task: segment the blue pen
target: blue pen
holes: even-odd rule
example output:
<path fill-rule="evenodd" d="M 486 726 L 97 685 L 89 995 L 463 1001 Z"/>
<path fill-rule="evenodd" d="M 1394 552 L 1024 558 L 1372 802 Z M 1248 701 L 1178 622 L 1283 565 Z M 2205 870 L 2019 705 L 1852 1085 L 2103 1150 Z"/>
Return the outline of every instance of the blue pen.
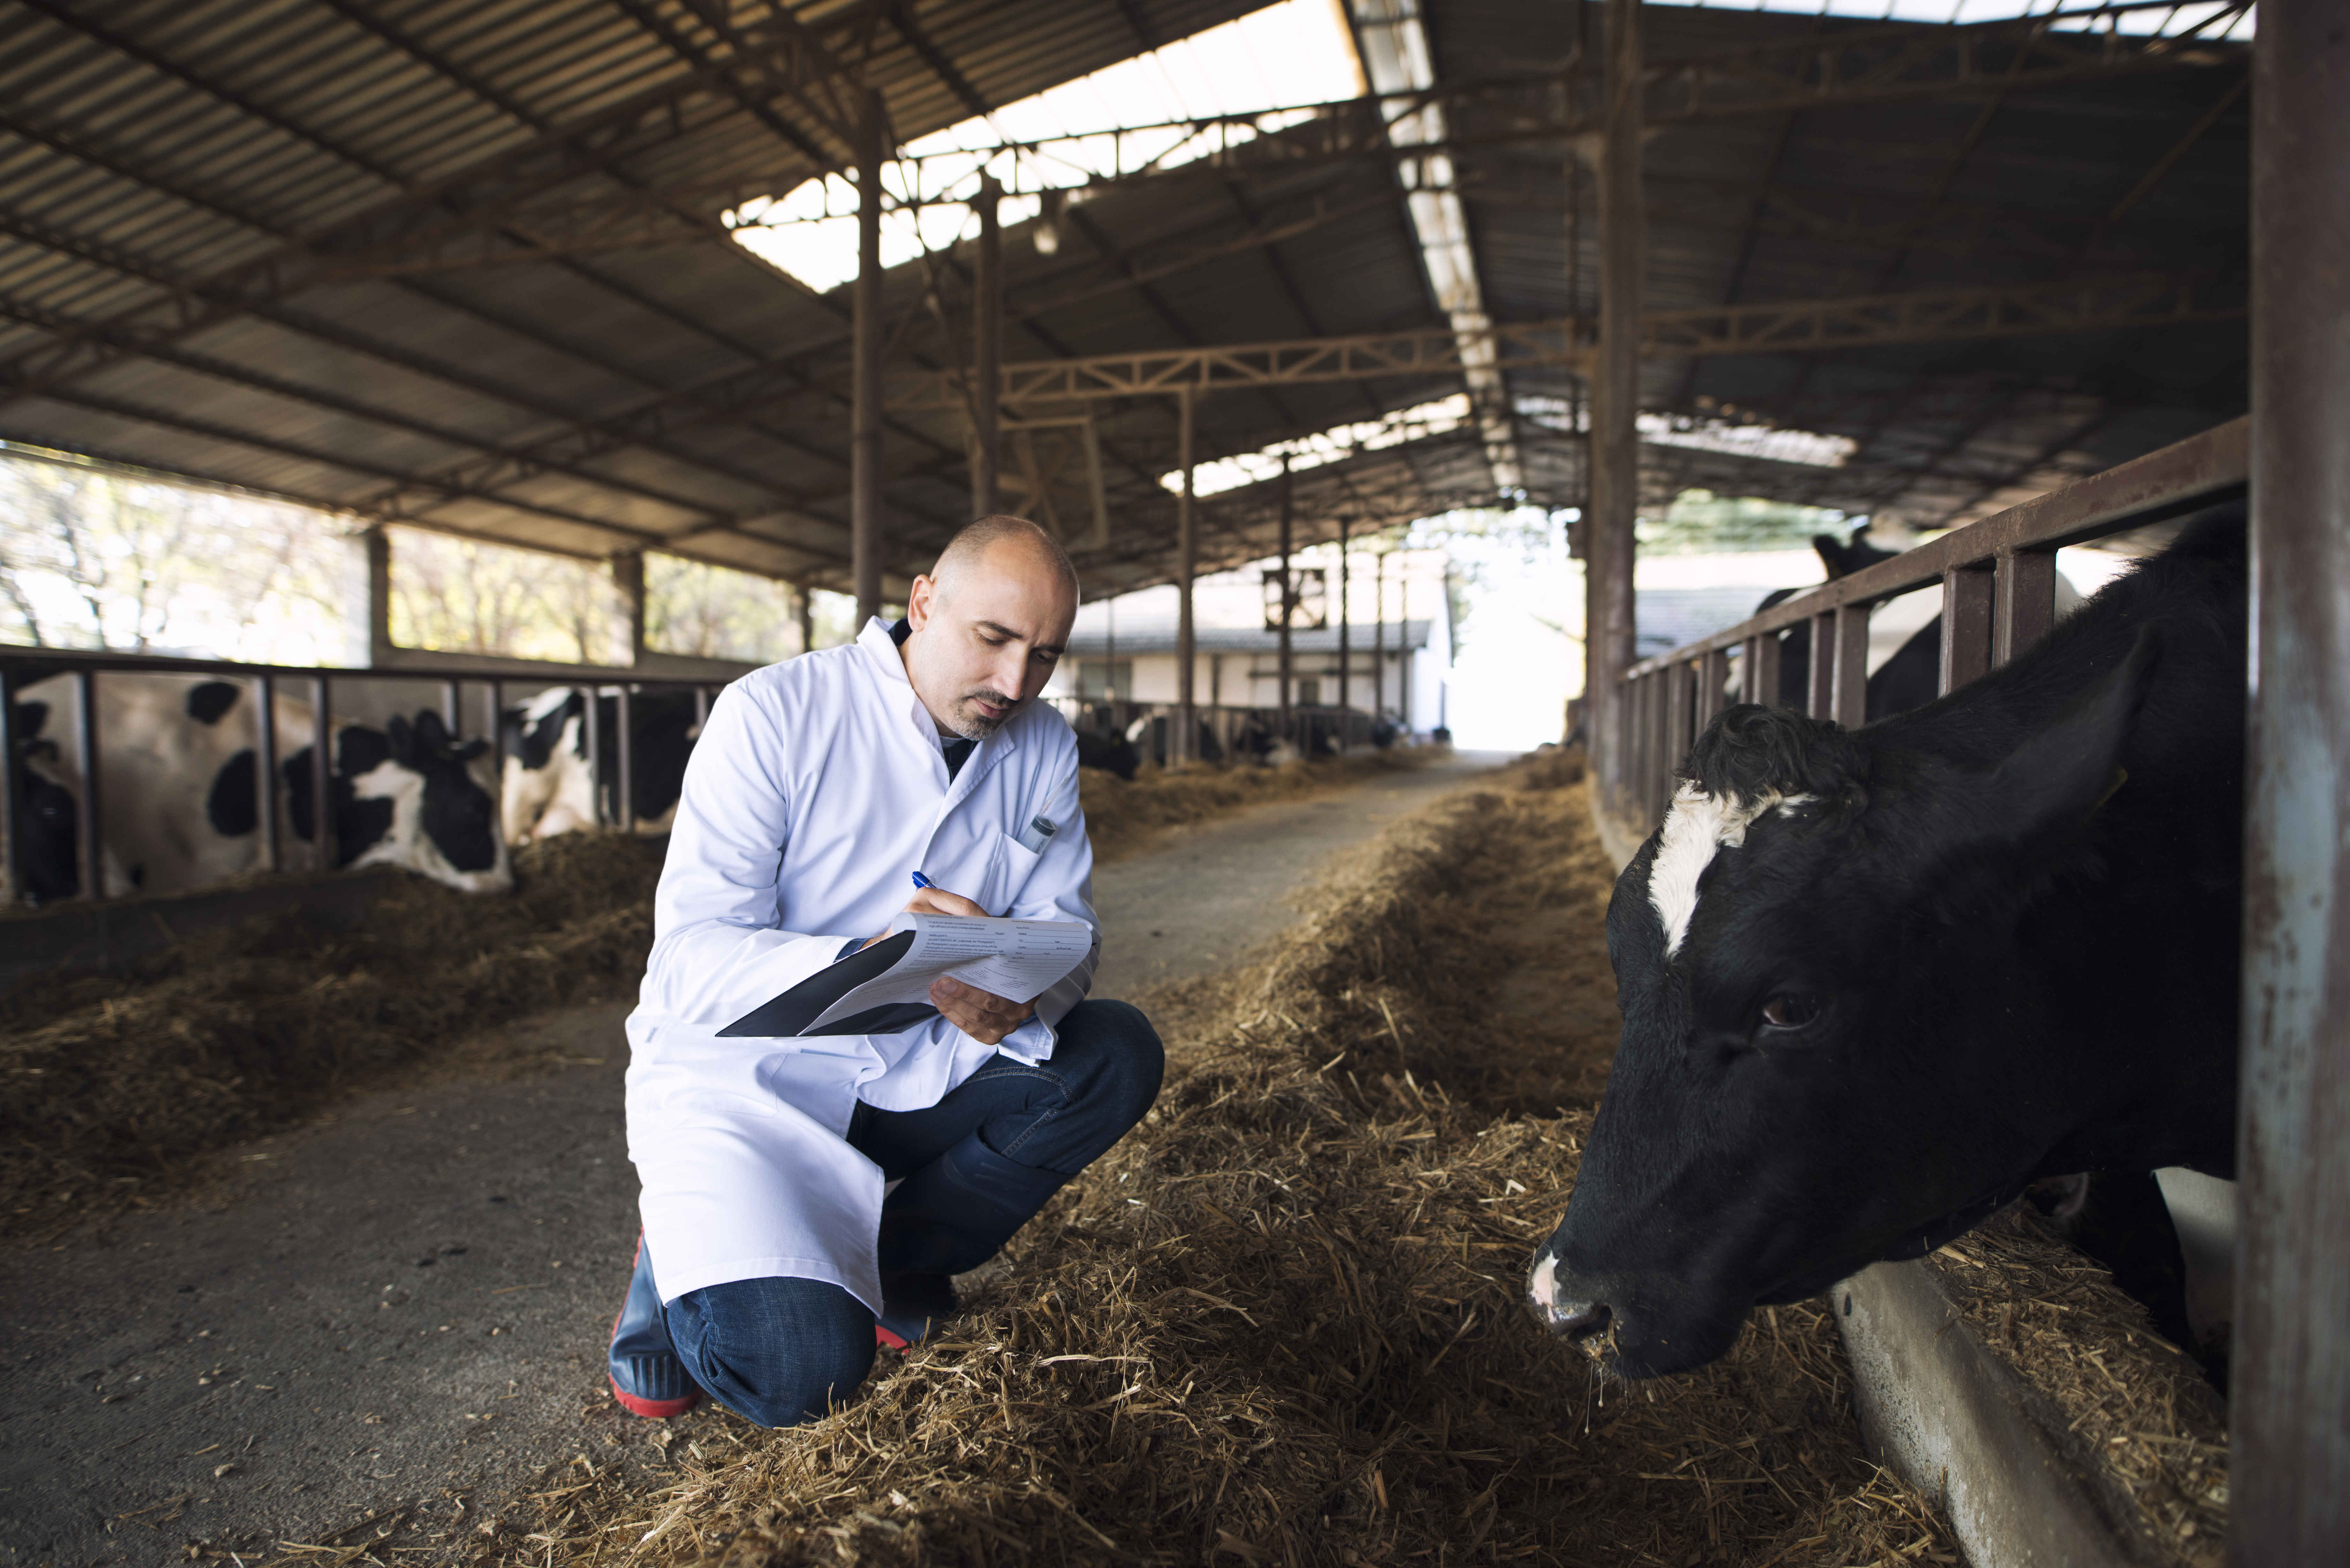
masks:
<path fill-rule="evenodd" d="M 918 889 L 930 889 L 935 886 L 920 870 L 916 870 L 911 873 L 912 882 Z"/>

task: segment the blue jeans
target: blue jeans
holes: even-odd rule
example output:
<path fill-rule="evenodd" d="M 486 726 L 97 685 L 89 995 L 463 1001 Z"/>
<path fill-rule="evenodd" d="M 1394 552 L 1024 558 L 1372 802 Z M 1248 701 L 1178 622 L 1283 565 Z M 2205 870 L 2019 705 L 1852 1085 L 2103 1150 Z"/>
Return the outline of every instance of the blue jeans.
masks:
<path fill-rule="evenodd" d="M 980 1158 L 996 1160 L 1013 1189 L 1025 1181 L 1038 1207 L 1054 1188 L 1106 1152 L 1151 1106 L 1163 1075 L 1163 1047 L 1142 1012 L 1124 1002 L 1081 1001 L 1060 1023 L 1052 1060 L 1037 1065 L 1000 1054 L 931 1107 L 899 1113 L 858 1105 L 847 1140 L 895 1180 L 936 1168 L 948 1152 L 977 1139 Z M 785 1427 L 816 1417 L 848 1397 L 865 1378 L 876 1353 L 875 1314 L 853 1295 L 827 1281 L 777 1277 L 734 1281 L 690 1292 L 668 1304 L 665 1316 L 676 1353 L 697 1383 L 714 1398 L 763 1427 Z M 1005 1216 L 999 1206 L 987 1217 L 1001 1230 L 1035 1210 Z"/>

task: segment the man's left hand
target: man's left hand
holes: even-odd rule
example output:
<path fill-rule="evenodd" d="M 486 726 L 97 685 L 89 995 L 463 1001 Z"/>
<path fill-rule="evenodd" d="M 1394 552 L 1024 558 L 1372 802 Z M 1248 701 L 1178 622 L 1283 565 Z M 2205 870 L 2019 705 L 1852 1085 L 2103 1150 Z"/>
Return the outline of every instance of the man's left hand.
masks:
<path fill-rule="evenodd" d="M 1016 1002 L 946 976 L 931 984 L 928 995 L 940 1012 L 967 1034 L 993 1047 L 1034 1015 L 1033 1002 Z"/>

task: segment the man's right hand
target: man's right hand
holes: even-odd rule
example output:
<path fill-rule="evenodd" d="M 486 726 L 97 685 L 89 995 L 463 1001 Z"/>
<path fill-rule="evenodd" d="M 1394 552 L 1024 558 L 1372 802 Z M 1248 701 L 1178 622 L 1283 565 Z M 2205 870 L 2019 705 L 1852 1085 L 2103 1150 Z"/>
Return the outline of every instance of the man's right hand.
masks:
<path fill-rule="evenodd" d="M 925 888 L 918 890 L 903 910 L 908 913 L 930 913 L 985 918 L 987 911 L 969 899 L 937 888 Z M 869 947 L 888 936 L 886 932 L 868 939 L 861 947 Z"/>

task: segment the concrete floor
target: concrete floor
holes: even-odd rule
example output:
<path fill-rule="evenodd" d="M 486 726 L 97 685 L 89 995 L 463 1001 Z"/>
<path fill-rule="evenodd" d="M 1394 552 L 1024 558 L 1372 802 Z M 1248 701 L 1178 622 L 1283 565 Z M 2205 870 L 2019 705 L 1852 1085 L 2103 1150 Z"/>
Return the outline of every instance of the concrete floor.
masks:
<path fill-rule="evenodd" d="M 637 1183 L 625 1154 L 621 1112 L 625 1006 L 549 1013 L 521 1027 L 566 1066 L 521 1082 L 450 1083 L 362 1096 L 320 1125 L 259 1142 L 223 1158 L 233 1175 L 194 1207 L 154 1212 L 0 1262 L 0 1563 L 184 1562 L 197 1551 L 265 1554 L 281 1541 L 355 1546 L 382 1532 L 408 1542 L 477 1523 L 546 1464 L 625 1460 L 660 1431 L 619 1412 L 605 1393 L 600 1352 L 630 1263 Z M 1499 758 L 1461 758 L 1319 799 L 1270 805 L 1183 831 L 1097 876 L 1107 953 L 1094 991 L 1108 996 L 1227 966 L 1292 919 L 1285 899 L 1325 859 L 1473 778 Z"/>

